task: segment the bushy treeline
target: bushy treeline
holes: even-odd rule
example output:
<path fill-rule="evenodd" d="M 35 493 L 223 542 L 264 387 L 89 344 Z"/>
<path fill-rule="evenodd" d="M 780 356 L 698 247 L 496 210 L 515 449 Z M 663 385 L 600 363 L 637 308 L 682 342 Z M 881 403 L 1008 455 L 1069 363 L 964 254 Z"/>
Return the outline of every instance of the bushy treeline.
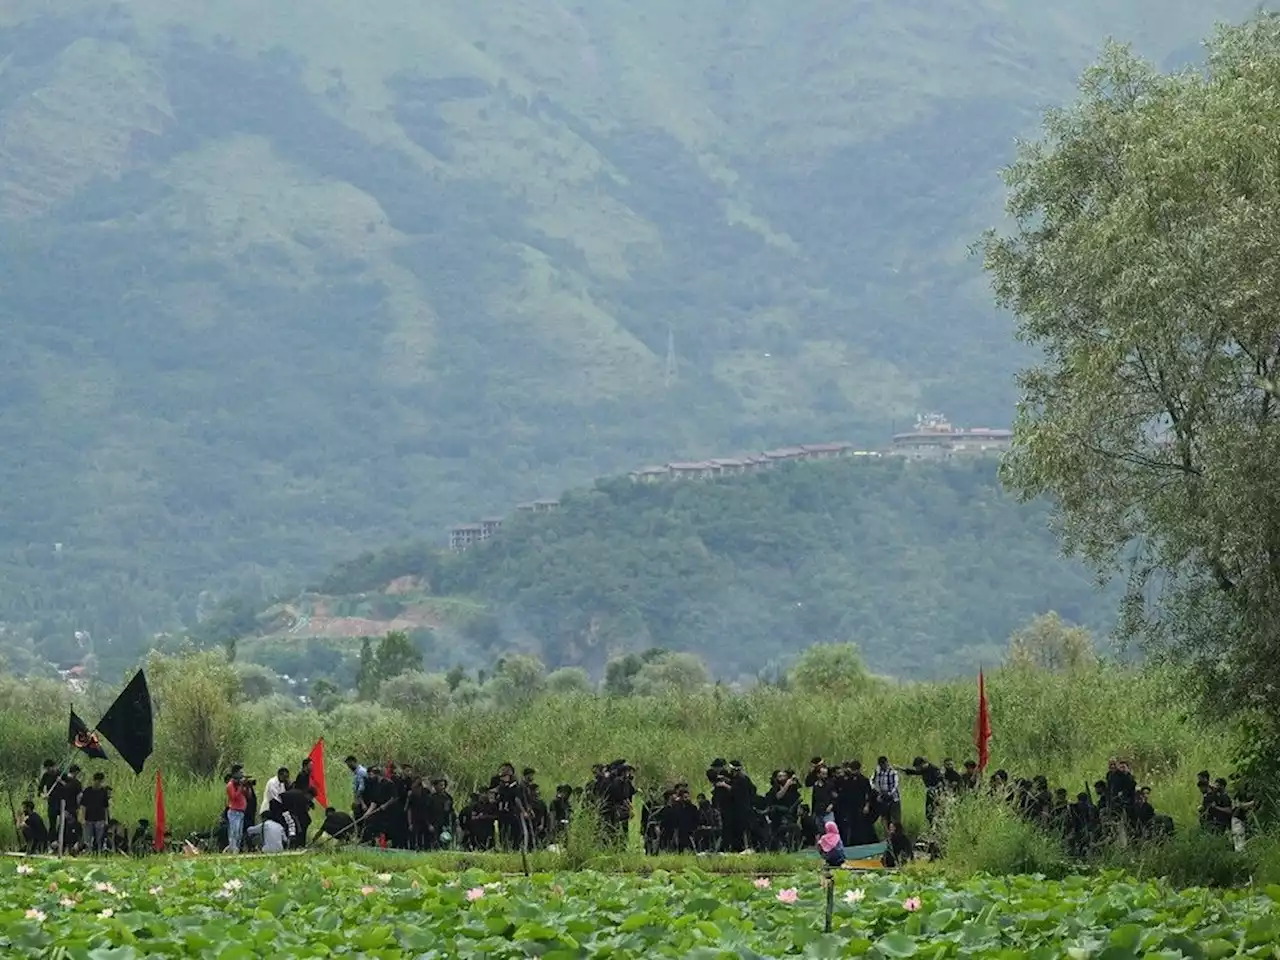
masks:
<path fill-rule="evenodd" d="M 1049 608 L 1096 630 L 1110 625 L 1113 599 L 1097 591 L 1082 565 L 1062 559 L 1042 504 L 1018 505 L 1000 489 L 994 460 L 919 463 L 891 457 L 788 465 L 765 473 L 707 482 L 636 484 L 622 477 L 567 494 L 555 513 L 516 515 L 491 542 L 438 562 L 408 547 L 343 566 L 324 585 L 342 592 L 361 592 L 403 573 L 426 576 L 437 593 L 474 595 L 488 602 L 497 620 L 488 631 L 473 627 L 474 642 L 485 651 L 526 645 L 553 666 L 580 665 L 597 672 L 615 651 L 656 647 L 692 652 L 706 658 L 719 678 L 754 675 L 819 640 L 857 639 L 873 669 L 915 679 L 947 675 L 997 659 L 1015 627 Z"/>
<path fill-rule="evenodd" d="M 277 694 L 250 700 L 242 675 L 220 650 L 150 658 L 148 666 L 155 700 L 157 749 L 150 766 L 164 768 L 174 821 L 192 830 L 217 818 L 221 802 L 220 772 L 237 759 L 265 778 L 282 764 L 294 769 L 319 737 L 327 740 L 331 794 L 339 806 L 346 805 L 351 785 L 340 758 L 351 752 L 369 763 L 409 762 L 421 771 L 448 775 L 461 796 L 507 761 L 536 768 L 542 783 L 585 783 L 593 763 L 624 757 L 636 767 L 641 788 L 655 791 L 681 778 L 697 784 L 712 757 L 739 759 L 758 778 L 777 768 L 802 768 L 813 755 L 871 762 L 881 752 L 906 765 L 915 755 L 962 760 L 971 755 L 978 690 L 972 680 L 904 685 L 838 669 L 842 648 L 822 650 L 792 673 L 786 690 L 765 685 L 738 693 L 717 685 L 615 694 L 579 689 L 521 689 L 511 675 L 494 677 L 475 699 L 455 696 L 404 704 L 341 700 L 322 712 Z M 1053 783 L 1079 789 L 1099 777 L 1110 755 L 1128 756 L 1143 783 L 1153 786 L 1155 805 L 1182 825 L 1195 823 L 1197 770 L 1221 771 L 1236 747 L 1233 730 L 1185 717 L 1181 682 L 1173 672 L 1080 662 L 1065 672 L 1051 672 L 1025 661 L 989 673 L 993 764 L 1021 776 L 1045 775 Z M 42 759 L 65 757 L 66 691 L 54 684 L 0 681 L 0 771 L 16 793 L 26 790 Z M 119 762 L 103 765 L 117 786 L 117 816 L 134 818 L 150 814 L 150 778 L 136 778 Z M 92 722 L 115 690 L 92 690 L 76 708 Z M 922 797 L 908 793 L 905 806 L 909 828 L 922 818 Z"/>

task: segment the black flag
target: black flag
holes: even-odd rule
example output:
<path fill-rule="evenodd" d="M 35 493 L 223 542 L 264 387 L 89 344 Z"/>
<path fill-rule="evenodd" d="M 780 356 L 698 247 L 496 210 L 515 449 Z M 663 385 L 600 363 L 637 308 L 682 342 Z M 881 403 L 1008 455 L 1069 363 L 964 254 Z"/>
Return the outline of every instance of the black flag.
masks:
<path fill-rule="evenodd" d="M 109 759 L 101 745 L 98 735 L 89 729 L 85 723 L 72 708 L 70 712 L 68 739 L 69 745 L 82 751 L 88 756 L 95 759 Z"/>
<path fill-rule="evenodd" d="M 151 699 L 144 672 L 139 670 L 101 719 L 97 727 L 98 732 L 114 746 L 128 765 L 139 775 L 142 771 L 145 761 L 153 751 L 153 720 Z"/>

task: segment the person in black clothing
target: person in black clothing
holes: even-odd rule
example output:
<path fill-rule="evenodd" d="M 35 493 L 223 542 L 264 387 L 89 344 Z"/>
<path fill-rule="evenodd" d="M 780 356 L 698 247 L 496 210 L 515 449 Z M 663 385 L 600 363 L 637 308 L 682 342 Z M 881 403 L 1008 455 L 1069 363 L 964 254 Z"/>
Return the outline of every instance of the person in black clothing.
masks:
<path fill-rule="evenodd" d="M 139 819 L 130 839 L 128 849 L 130 854 L 136 857 L 147 855 L 153 851 L 154 839 L 149 821 L 145 819 Z"/>
<path fill-rule="evenodd" d="M 80 796 L 80 806 L 84 812 L 84 821 L 87 829 L 89 850 L 96 854 L 104 852 L 106 842 L 107 824 L 109 820 L 110 788 L 105 785 L 105 775 L 101 772 L 95 772 L 91 784 L 82 790 Z"/>
<path fill-rule="evenodd" d="M 1054 792 L 1046 816 L 1046 824 L 1049 831 L 1066 841 L 1069 829 L 1070 807 L 1067 790 L 1063 788 L 1057 788 Z"/>
<path fill-rule="evenodd" d="M 903 830 L 899 821 L 892 820 L 887 824 L 886 835 L 886 849 L 882 859 L 883 865 L 887 868 L 899 867 L 913 859 L 914 853 L 914 846 Z"/>
<path fill-rule="evenodd" d="M 313 773 L 311 761 L 309 757 L 303 759 L 296 777 L 291 785 L 294 788 L 305 791 L 311 786 Z"/>
<path fill-rule="evenodd" d="M 435 848 L 443 848 L 452 844 L 456 826 L 456 817 L 453 798 L 449 792 L 447 778 L 439 777 L 432 781 L 432 789 L 429 796 L 429 815 L 434 828 L 432 840 Z"/>
<path fill-rule="evenodd" d="M 1053 795 L 1049 788 L 1047 778 L 1042 775 L 1038 775 L 1034 778 L 1030 795 L 1028 819 L 1044 828 L 1049 826 L 1053 805 Z"/>
<path fill-rule="evenodd" d="M 1137 783 L 1126 762 L 1113 758 L 1109 761 L 1106 779 L 1109 802 L 1108 810 L 1113 816 L 1123 818 L 1131 824 L 1136 797 Z"/>
<path fill-rule="evenodd" d="M 411 786 L 406 801 L 406 812 L 408 828 L 408 848 L 417 851 L 425 851 L 433 848 L 434 844 L 436 827 L 431 808 L 430 794 L 426 791 L 422 779 L 418 777 Z"/>
<path fill-rule="evenodd" d="M 496 798 L 499 841 L 504 850 L 519 850 L 524 842 L 525 833 L 523 827 L 528 825 L 524 818 L 527 805 L 527 795 L 525 785 L 516 779 L 514 765 L 505 762 L 500 768 L 497 775 L 491 780 L 490 787 Z"/>
<path fill-rule="evenodd" d="M 634 781 L 634 768 L 624 760 L 613 761 L 608 771 L 605 786 L 604 809 L 605 841 L 609 846 L 622 847 L 626 844 L 628 831 L 632 816 L 633 804 L 637 791 Z"/>
<path fill-rule="evenodd" d="M 497 791 L 490 789 L 479 795 L 471 813 L 470 822 L 473 840 L 472 849 L 482 851 L 494 850 L 496 844 L 495 827 L 498 821 L 498 806 Z"/>
<path fill-rule="evenodd" d="M 692 801 L 688 784 L 678 784 L 669 802 L 659 813 L 658 821 L 659 851 L 667 853 L 690 853 L 696 850 L 696 837 L 700 822 L 699 810 Z"/>
<path fill-rule="evenodd" d="M 320 829 L 320 833 L 344 842 L 349 842 L 354 839 L 354 833 L 353 826 L 355 821 L 352 815 L 332 807 L 326 807 L 325 816 Z"/>
<path fill-rule="evenodd" d="M 925 758 L 917 756 L 913 760 L 912 767 L 899 770 L 907 776 L 920 776 L 925 789 L 925 814 L 927 823 L 932 827 L 937 813 L 939 800 L 943 792 L 945 781 L 941 770 Z"/>
<path fill-rule="evenodd" d="M 1230 830 L 1233 810 L 1232 802 L 1227 790 L 1227 783 L 1225 779 L 1218 778 L 1203 798 L 1201 807 L 1202 821 L 1211 830 L 1226 833 Z"/>
<path fill-rule="evenodd" d="M 1208 813 L 1207 798 L 1213 787 L 1209 771 L 1200 771 L 1197 775 L 1197 787 L 1201 797 L 1201 802 L 1199 812 L 1199 821 L 1202 828 L 1209 829 L 1212 825 Z"/>
<path fill-rule="evenodd" d="M 39 794 L 46 799 L 46 824 L 55 824 L 60 813 L 58 799 L 54 794 L 61 778 L 59 770 L 52 759 L 44 759 L 38 785 Z"/>
<path fill-rule="evenodd" d="M 805 777 L 805 786 L 811 788 L 811 809 L 816 820 L 823 821 L 826 814 L 835 814 L 832 808 L 833 794 L 829 769 L 822 757 L 813 757 L 810 762 L 810 768 Z"/>
<path fill-rule="evenodd" d="M 800 822 L 801 795 L 799 782 L 794 771 L 774 771 L 769 789 L 763 799 L 763 805 L 769 828 L 770 849 L 777 851 L 785 850 L 793 852 L 800 849 L 804 842 Z"/>
<path fill-rule="evenodd" d="M 245 777 L 241 783 L 246 802 L 244 813 L 243 828 L 246 836 L 249 828 L 256 824 L 259 807 L 258 798 L 256 792 L 256 779 L 251 777 Z"/>
<path fill-rule="evenodd" d="M 48 831 L 44 822 L 36 812 L 34 803 L 29 800 L 24 800 L 21 806 L 21 811 L 17 823 L 25 852 L 29 854 L 43 853 L 49 844 Z"/>
<path fill-rule="evenodd" d="M 63 815 L 60 828 L 51 832 L 51 840 L 58 854 L 77 853 L 82 849 L 83 837 L 83 828 L 69 807 Z"/>
<path fill-rule="evenodd" d="M 279 802 L 282 811 L 292 816 L 298 830 L 290 845 L 294 849 L 305 848 L 311 820 L 311 811 L 313 807 L 316 790 L 313 786 L 300 787 L 297 781 L 281 795 Z"/>
<path fill-rule="evenodd" d="M 1083 792 L 1078 794 L 1075 802 L 1069 806 L 1067 821 L 1067 843 L 1069 854 L 1082 859 L 1092 848 L 1098 837 L 1099 825 L 1098 810 L 1091 801 L 1088 793 Z"/>
<path fill-rule="evenodd" d="M 844 764 L 844 778 L 838 782 L 836 804 L 842 815 L 837 821 L 841 829 L 842 841 L 847 845 L 857 846 L 876 842 L 877 803 L 874 787 L 863 771 L 861 761 L 856 759 Z"/>
<path fill-rule="evenodd" d="M 536 783 L 528 783 L 527 792 L 528 805 L 526 815 L 528 820 L 530 835 L 530 842 L 533 847 L 539 848 L 544 847 L 548 843 L 551 829 L 549 808 Z"/>
<path fill-rule="evenodd" d="M 572 787 L 568 784 L 560 784 L 556 790 L 556 794 L 551 803 L 550 812 L 552 835 L 552 841 L 558 843 L 563 841 L 567 836 L 570 820 L 572 816 Z"/>
<path fill-rule="evenodd" d="M 1152 836 L 1155 832 L 1156 811 L 1150 802 L 1150 787 L 1143 787 L 1135 793 L 1135 803 L 1133 813 L 1133 821 L 1137 837 L 1146 838 Z"/>
<path fill-rule="evenodd" d="M 962 792 L 975 790 L 978 786 L 980 777 L 976 761 L 972 760 L 966 760 L 964 764 L 964 772 L 962 776 L 961 788 Z"/>
<path fill-rule="evenodd" d="M 661 801 L 656 801 L 651 791 L 642 797 L 640 816 L 642 844 L 647 855 L 653 855 L 659 852 L 660 846 L 660 817 L 674 799 L 674 789 L 668 789 L 662 792 Z"/>
<path fill-rule="evenodd" d="M 965 789 L 964 776 L 955 769 L 953 758 L 944 758 L 942 775 L 946 792 L 953 796 L 959 795 Z"/>
<path fill-rule="evenodd" d="M 718 853 L 721 847 L 722 821 L 720 813 L 706 794 L 700 793 L 695 799 L 699 818 L 697 832 L 695 836 L 695 851 L 699 853 Z"/>
<path fill-rule="evenodd" d="M 65 824 L 63 830 L 74 829 L 75 842 L 64 836 L 64 846 L 69 849 L 78 844 L 82 836 L 82 832 L 78 818 L 79 802 L 83 787 L 79 779 L 80 769 L 79 765 L 71 764 L 64 775 L 56 782 L 50 797 L 51 805 Z M 56 842 L 59 819 L 54 818 L 51 822 L 50 832 L 52 841 Z M 60 815 L 65 803 L 65 816 Z"/>

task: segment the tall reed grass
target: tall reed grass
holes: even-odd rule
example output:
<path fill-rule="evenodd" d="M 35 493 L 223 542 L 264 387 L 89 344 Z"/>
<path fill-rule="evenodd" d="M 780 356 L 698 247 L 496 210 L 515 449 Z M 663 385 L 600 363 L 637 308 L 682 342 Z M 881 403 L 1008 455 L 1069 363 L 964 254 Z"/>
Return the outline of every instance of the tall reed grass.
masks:
<path fill-rule="evenodd" d="M 217 745 L 219 769 L 239 760 L 264 782 L 281 765 L 294 769 L 321 736 L 326 742 L 330 801 L 341 808 L 350 805 L 350 778 L 340 760 L 350 752 L 369 765 L 391 759 L 452 778 L 459 802 L 503 762 L 534 766 L 548 796 L 555 783 L 584 784 L 593 763 L 625 758 L 637 768 L 641 788 L 656 789 L 682 778 L 697 787 L 711 758 L 741 759 L 761 788 L 773 768 L 804 769 L 811 755 L 873 763 L 880 753 L 905 766 L 917 755 L 960 762 L 974 754 L 975 681 L 913 684 L 875 683 L 857 698 L 825 699 L 764 687 L 739 694 L 718 688 L 671 698 L 552 695 L 506 706 L 474 704 L 418 717 L 366 704 L 346 704 L 328 714 L 293 708 L 279 698 L 219 712 L 209 742 Z M 1130 757 L 1141 781 L 1153 787 L 1156 807 L 1182 824 L 1194 824 L 1198 798 L 1193 779 L 1201 767 L 1220 773 L 1234 743 L 1232 730 L 1190 717 L 1175 674 L 1100 666 L 1065 676 L 1009 667 L 991 673 L 987 683 L 992 722 L 991 763 L 1017 776 L 1043 775 L 1074 794 L 1103 774 L 1108 756 Z M 196 769 L 176 699 L 157 688 L 156 752 L 139 778 L 120 762 L 79 761 L 88 772 L 104 768 L 115 790 L 114 814 L 125 822 L 151 816 L 153 770 L 163 768 L 170 826 L 179 831 L 202 829 L 216 820 L 223 802 L 219 777 Z M 0 680 L 0 774 L 18 802 L 28 794 L 42 759 L 66 757 L 67 701 L 63 688 Z M 924 801 L 917 782 L 904 777 L 907 827 L 919 831 Z M 76 706 L 91 724 L 111 697 L 107 690 Z"/>

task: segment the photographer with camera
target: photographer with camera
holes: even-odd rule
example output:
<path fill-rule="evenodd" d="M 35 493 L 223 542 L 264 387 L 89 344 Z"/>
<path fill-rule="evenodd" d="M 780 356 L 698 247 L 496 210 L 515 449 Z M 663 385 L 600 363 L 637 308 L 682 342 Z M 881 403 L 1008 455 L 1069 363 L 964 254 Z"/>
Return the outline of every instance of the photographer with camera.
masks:
<path fill-rule="evenodd" d="M 228 831 L 228 847 L 231 853 L 239 853 L 243 841 L 245 825 L 245 814 L 248 804 L 248 793 L 245 785 L 252 786 L 253 781 L 245 778 L 242 764 L 233 764 L 226 782 L 226 811 Z"/>

